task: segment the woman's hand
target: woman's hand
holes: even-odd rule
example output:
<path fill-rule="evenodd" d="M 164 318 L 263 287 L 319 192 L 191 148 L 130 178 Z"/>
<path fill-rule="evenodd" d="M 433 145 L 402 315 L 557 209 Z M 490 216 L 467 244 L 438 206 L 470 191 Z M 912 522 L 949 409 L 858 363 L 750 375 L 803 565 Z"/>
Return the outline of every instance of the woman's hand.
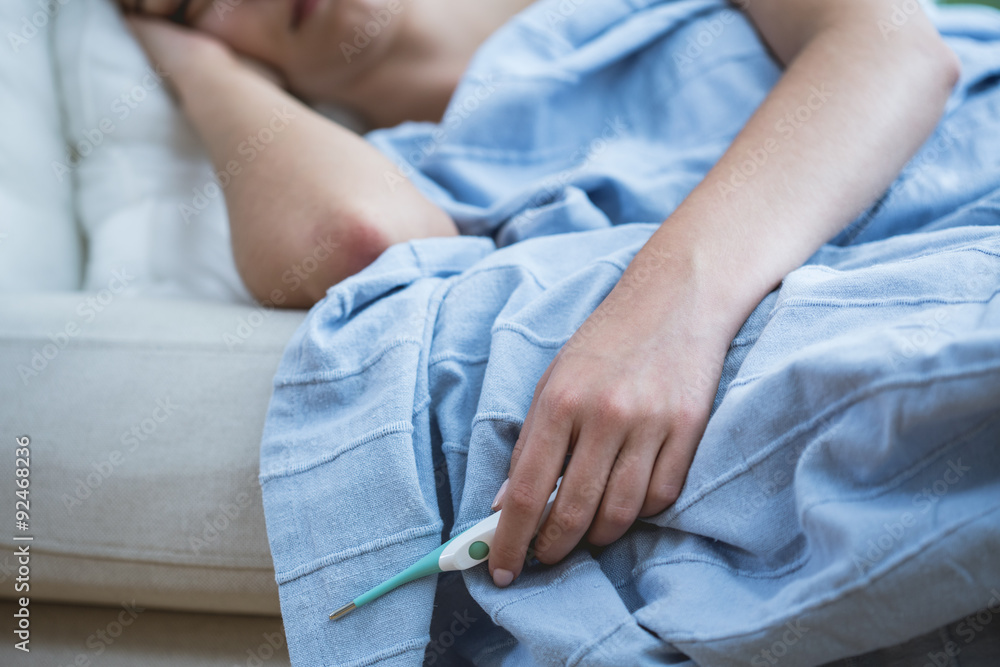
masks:
<path fill-rule="evenodd" d="M 738 326 L 726 315 L 728 303 L 724 288 L 681 254 L 666 253 L 648 245 L 634 259 L 620 282 L 556 356 L 538 383 L 534 398 L 512 455 L 509 478 L 494 507 L 504 509 L 490 554 L 490 568 L 497 585 L 506 586 L 519 573 L 536 526 L 569 452 L 571 456 L 552 512 L 538 534 L 535 556 L 544 563 L 558 563 L 586 535 L 592 544 L 607 545 L 622 536 L 637 518 L 661 513 L 677 499 L 708 419 L 726 353 Z"/>
<path fill-rule="evenodd" d="M 249 291 L 266 305 L 306 309 L 324 297 L 328 288 L 369 265 L 391 244 L 417 238 L 458 234 L 452 219 L 401 176 L 393 192 L 386 192 L 386 174 L 396 174 L 397 167 L 363 138 L 320 115 L 277 85 L 277 81 L 235 54 L 225 44 L 204 33 L 177 26 L 162 19 L 132 18 L 130 24 L 150 57 L 170 79 L 186 116 L 203 141 L 223 185 L 236 265 Z M 289 288 L 288 271 L 321 250 L 327 258 L 299 284 Z"/>
<path fill-rule="evenodd" d="M 129 17 L 127 21 L 131 29 L 153 63 L 159 67 L 161 72 L 176 82 L 207 68 L 235 62 L 235 58 L 226 45 L 207 34 L 176 25 L 160 18 Z"/>
<path fill-rule="evenodd" d="M 638 253 L 618 285 L 557 356 L 540 381 L 512 456 L 509 481 L 497 496 L 503 510 L 489 558 L 495 583 L 506 587 L 521 570 L 527 548 L 568 452 L 572 453 L 556 503 L 537 540 L 537 557 L 548 564 L 560 560 L 586 534 L 599 545 L 620 537 L 637 516 L 655 515 L 678 496 L 706 423 L 728 345 L 754 307 L 792 271 L 882 194 L 935 127 L 959 74 L 958 61 L 920 10 L 896 34 L 881 35 L 878 26 L 893 10 L 893 0 L 756 0 L 743 4 L 765 41 L 787 67 L 784 75 L 715 167 Z M 804 108 L 811 117 L 789 136 L 781 124 Z M 747 157 L 766 151 L 769 158 L 746 173 Z"/>
<path fill-rule="evenodd" d="M 164 75 L 180 80 L 202 71 L 209 67 L 225 67 L 239 64 L 281 88 L 287 86 L 283 76 L 274 69 L 260 62 L 235 53 L 224 43 L 207 33 L 174 24 L 161 18 L 130 17 L 127 21 L 152 62 L 158 66 Z"/>

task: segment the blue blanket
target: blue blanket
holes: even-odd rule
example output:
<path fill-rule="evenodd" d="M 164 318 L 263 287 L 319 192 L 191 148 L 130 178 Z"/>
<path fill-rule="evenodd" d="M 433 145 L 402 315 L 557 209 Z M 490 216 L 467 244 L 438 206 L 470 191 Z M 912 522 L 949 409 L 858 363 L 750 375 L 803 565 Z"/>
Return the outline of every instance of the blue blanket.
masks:
<path fill-rule="evenodd" d="M 633 255 L 714 164 L 781 74 L 746 19 L 719 0 L 540 0 L 501 29 L 478 51 L 441 124 L 412 123 L 368 135 L 399 167 L 385 174 L 386 196 L 406 177 L 457 220 L 464 236 L 394 245 L 366 270 L 329 290 L 290 342 L 277 376 L 262 443 L 260 480 L 290 654 L 295 665 L 421 665 L 469 661 L 485 665 L 776 664 L 817 664 L 900 642 L 1000 601 L 1000 314 L 1000 16 L 990 9 L 940 9 L 934 20 L 964 63 L 963 77 L 936 132 L 884 196 L 761 303 L 731 345 L 709 424 L 678 503 L 603 550 L 581 546 L 557 566 L 530 565 L 510 589 L 495 589 L 485 568 L 414 582 L 334 623 L 327 614 L 488 515 L 536 383 L 558 350 L 615 285 Z"/>

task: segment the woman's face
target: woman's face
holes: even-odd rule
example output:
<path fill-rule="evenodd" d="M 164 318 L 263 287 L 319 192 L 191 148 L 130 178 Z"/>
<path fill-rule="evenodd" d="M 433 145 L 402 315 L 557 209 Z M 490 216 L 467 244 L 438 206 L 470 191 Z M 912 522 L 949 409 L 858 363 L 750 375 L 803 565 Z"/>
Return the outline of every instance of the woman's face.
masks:
<path fill-rule="evenodd" d="M 185 16 L 187 25 L 216 37 L 240 53 L 263 62 L 282 73 L 292 90 L 312 100 L 321 101 L 331 97 L 330 91 L 350 80 L 363 68 L 377 61 L 401 26 L 402 0 L 191 0 Z M 162 16 L 171 16 L 181 4 L 181 0 L 143 0 L 142 13 Z M 136 0 L 125 0 L 124 4 L 134 9 Z"/>

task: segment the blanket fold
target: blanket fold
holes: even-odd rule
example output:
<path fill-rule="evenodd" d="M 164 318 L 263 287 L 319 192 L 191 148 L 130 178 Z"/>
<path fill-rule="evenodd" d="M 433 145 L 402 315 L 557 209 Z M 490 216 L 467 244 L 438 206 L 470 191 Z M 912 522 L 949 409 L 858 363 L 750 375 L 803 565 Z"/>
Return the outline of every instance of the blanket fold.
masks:
<path fill-rule="evenodd" d="M 938 130 L 885 195 L 758 306 L 730 347 L 709 425 L 678 503 L 604 550 L 581 546 L 557 566 L 531 565 L 509 589 L 495 589 L 485 568 L 414 582 L 334 623 L 327 614 L 488 515 L 537 382 L 552 358 L 617 283 L 634 254 L 718 159 L 780 74 L 745 17 L 717 0 L 614 0 L 598 3 L 539 0 L 481 47 L 441 124 L 411 123 L 368 135 L 400 168 L 385 175 L 389 194 L 398 178 L 409 178 L 458 222 L 464 236 L 396 244 L 363 272 L 333 287 L 290 342 L 277 376 L 261 449 L 261 484 L 290 653 L 295 665 L 445 664 L 530 665 L 775 664 L 817 664 L 903 642 L 989 604 L 1000 573 L 1000 530 L 1000 181 L 1000 17 L 989 10 L 942 10 L 934 19 L 967 67 Z"/>

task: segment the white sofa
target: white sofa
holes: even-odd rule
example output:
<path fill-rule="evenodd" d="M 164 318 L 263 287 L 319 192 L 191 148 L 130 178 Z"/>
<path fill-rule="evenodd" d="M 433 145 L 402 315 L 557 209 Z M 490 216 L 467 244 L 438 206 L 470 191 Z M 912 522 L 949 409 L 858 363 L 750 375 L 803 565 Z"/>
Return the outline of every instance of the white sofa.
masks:
<path fill-rule="evenodd" d="M 0 556 L 0 613 L 11 619 L 20 596 L 30 597 L 31 654 L 15 650 L 12 640 L 0 643 L 1 665 L 288 665 L 257 479 L 259 441 L 274 372 L 285 344 L 305 313 L 263 311 L 253 306 L 233 267 L 224 205 L 219 197 L 189 224 L 178 215 L 178 206 L 212 179 L 212 169 L 190 128 L 172 105 L 166 84 L 146 76 L 149 66 L 109 0 L 4 0 L 0 7 L 0 114 L 5 124 L 0 136 L 0 440 L 8 445 L 0 462 L 0 494 L 9 499 L 8 536 Z M 30 498 L 30 592 L 17 591 L 18 565 L 14 541 L 15 437 L 30 437 Z"/>
<path fill-rule="evenodd" d="M 0 433 L 6 442 L 0 497 L 15 499 L 14 438 L 30 437 L 30 496 L 32 661 L 24 664 L 69 665 L 77 654 L 96 659 L 102 640 L 87 642 L 89 635 L 115 621 L 126 604 L 146 609 L 114 645 L 106 647 L 98 664 L 244 665 L 266 633 L 281 638 L 267 664 L 288 664 L 257 476 L 259 443 L 273 376 L 284 346 L 304 314 L 188 300 L 124 297 L 113 299 L 91 322 L 81 315 L 92 296 L 84 293 L 40 293 L 0 298 Z M 17 565 L 13 546 L 0 555 L 0 597 L 11 598 Z M 0 664 L 22 664 L 6 659 L 12 642 L 0 644 Z M 135 659 L 145 649 L 162 662 Z M 73 322 L 80 328 L 74 337 L 64 333 Z"/>
<path fill-rule="evenodd" d="M 190 129 L 171 104 L 166 87 L 146 77 L 148 66 L 107 0 L 3 0 L 0 17 L 0 115 L 6 122 L 0 136 L 0 444 L 0 497 L 8 499 L 7 540 L 0 557 L 0 614 L 9 619 L 19 609 L 13 519 L 15 492 L 15 437 L 30 437 L 30 527 L 30 608 L 31 654 L 16 650 L 10 634 L 0 645 L 0 665 L 261 667 L 288 665 L 257 477 L 259 442 L 274 373 L 285 345 L 305 313 L 264 311 L 252 305 L 232 266 L 222 199 L 213 199 L 192 225 L 181 219 L 178 207 L 211 182 L 211 169 Z M 960 623 L 910 642 L 903 652 L 876 652 L 843 665 L 925 664 L 961 635 Z M 961 665 L 991 665 L 1000 651 L 1000 615 L 961 648 Z"/>
<path fill-rule="evenodd" d="M 97 318 L 84 322 L 90 293 L 42 293 L 0 297 L 0 435 L 5 443 L 0 476 L 0 497 L 14 500 L 14 438 L 30 437 L 30 515 L 31 655 L 16 651 L 11 640 L 0 643 L 0 665 L 143 667 L 277 667 L 288 664 L 257 476 L 259 442 L 274 373 L 284 346 L 305 315 L 299 311 L 267 312 L 250 307 L 189 300 L 124 296 L 111 300 Z M 987 609 L 971 622 L 962 620 L 897 647 L 838 662 L 835 667 L 936 666 L 993 667 L 1000 655 L 1000 614 Z M 18 565 L 10 539 L 0 557 L 0 615 L 10 619 L 18 607 L 12 600 Z M 76 336 L 61 338 L 70 322 L 80 325 Z M 946 653 L 950 646 L 959 651 L 955 663 Z"/>

